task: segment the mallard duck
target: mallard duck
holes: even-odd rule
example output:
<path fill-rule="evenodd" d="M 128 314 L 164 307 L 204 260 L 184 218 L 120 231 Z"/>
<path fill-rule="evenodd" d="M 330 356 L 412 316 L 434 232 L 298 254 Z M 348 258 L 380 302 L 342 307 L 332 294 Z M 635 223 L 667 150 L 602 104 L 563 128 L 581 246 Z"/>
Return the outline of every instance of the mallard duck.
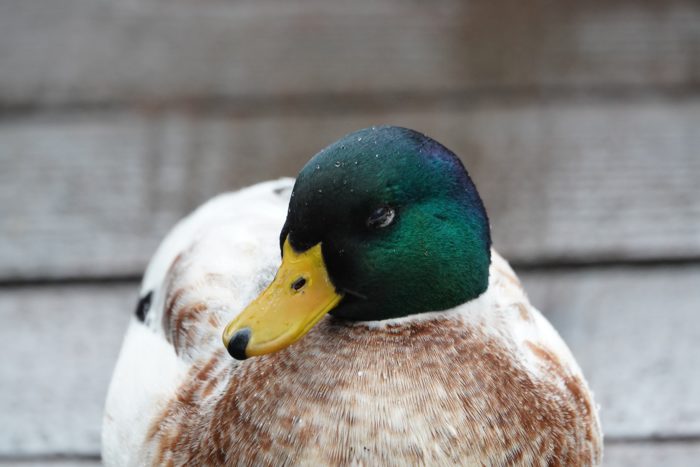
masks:
<path fill-rule="evenodd" d="M 444 146 L 418 132 L 398 127 L 371 127 L 348 135 L 314 155 L 296 178 L 273 181 L 214 198 L 178 224 L 162 243 L 144 275 L 139 302 L 114 373 L 104 414 L 103 457 L 107 465 L 511 465 L 596 465 L 602 460 L 602 436 L 596 407 L 578 364 L 556 331 L 530 303 L 509 264 L 492 249 L 488 217 L 476 189 L 459 158 Z"/>

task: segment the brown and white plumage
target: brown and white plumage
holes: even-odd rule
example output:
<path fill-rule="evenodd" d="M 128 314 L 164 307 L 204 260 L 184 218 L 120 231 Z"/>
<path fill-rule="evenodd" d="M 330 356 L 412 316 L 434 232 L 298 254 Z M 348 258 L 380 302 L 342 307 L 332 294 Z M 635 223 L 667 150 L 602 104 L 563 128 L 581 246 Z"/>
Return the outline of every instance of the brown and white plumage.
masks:
<path fill-rule="evenodd" d="M 109 392 L 104 422 L 103 455 L 106 465 L 416 465 L 597 465 L 601 461 L 602 437 L 595 405 L 578 365 L 556 331 L 528 301 L 517 278 L 506 262 L 493 250 L 488 290 L 479 297 L 454 309 L 374 322 L 348 322 L 327 316 L 300 341 L 279 352 L 239 362 L 230 358 L 221 342 L 222 327 L 270 282 L 279 263 L 278 234 L 284 221 L 292 180 L 284 179 L 215 198 L 178 225 L 160 247 L 144 277 L 142 296 L 152 291 L 152 305 L 144 321 L 132 320 Z"/>

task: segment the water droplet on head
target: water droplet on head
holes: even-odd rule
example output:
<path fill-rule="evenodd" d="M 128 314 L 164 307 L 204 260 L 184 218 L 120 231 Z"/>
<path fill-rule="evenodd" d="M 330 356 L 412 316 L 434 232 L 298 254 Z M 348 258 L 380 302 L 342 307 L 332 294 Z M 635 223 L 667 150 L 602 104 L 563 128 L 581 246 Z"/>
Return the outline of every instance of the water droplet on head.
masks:
<path fill-rule="evenodd" d="M 321 193 L 322 193 L 322 189 L 318 189 L 318 192 Z"/>
<path fill-rule="evenodd" d="M 316 170 L 320 170 L 320 165 L 318 164 L 316 164 Z"/>
<path fill-rule="evenodd" d="M 379 154 L 375 154 L 375 158 L 378 158 L 379 156 Z"/>
<path fill-rule="evenodd" d="M 358 143 L 360 141 L 362 141 L 362 137 L 358 137 L 357 139 Z"/>
<path fill-rule="evenodd" d="M 334 165 L 336 166 L 334 167 L 341 167 L 342 163 L 340 161 L 336 161 Z"/>

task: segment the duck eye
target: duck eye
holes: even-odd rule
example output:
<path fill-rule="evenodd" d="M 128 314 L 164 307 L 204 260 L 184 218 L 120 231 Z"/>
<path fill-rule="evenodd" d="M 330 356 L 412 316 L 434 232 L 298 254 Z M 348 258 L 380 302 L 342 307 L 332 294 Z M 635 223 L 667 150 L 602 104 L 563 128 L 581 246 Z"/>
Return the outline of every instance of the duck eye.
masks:
<path fill-rule="evenodd" d="M 378 208 L 371 213 L 366 222 L 368 227 L 373 228 L 383 228 L 391 224 L 395 217 L 395 213 L 394 209 L 388 206 L 384 206 Z"/>

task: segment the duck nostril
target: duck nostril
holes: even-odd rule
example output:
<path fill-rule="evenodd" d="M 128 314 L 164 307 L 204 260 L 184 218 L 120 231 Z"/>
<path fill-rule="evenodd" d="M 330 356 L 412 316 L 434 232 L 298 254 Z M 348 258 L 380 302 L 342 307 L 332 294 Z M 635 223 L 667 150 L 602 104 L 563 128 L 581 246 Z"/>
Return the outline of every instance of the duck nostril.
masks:
<path fill-rule="evenodd" d="M 245 360 L 247 356 L 245 351 L 249 341 L 251 333 L 251 329 L 246 327 L 238 330 L 230 340 L 227 346 L 228 353 L 235 359 L 240 360 Z"/>
<path fill-rule="evenodd" d="M 294 291 L 298 291 L 302 289 L 306 284 L 307 280 L 303 277 L 298 278 L 292 282 L 291 287 Z"/>

